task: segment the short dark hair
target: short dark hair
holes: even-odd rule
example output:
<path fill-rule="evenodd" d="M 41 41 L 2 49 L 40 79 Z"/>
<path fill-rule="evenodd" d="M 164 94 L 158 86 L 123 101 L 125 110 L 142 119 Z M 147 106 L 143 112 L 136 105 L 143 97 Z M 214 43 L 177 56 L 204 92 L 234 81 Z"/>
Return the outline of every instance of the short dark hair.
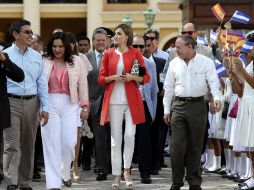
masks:
<path fill-rule="evenodd" d="M 92 38 L 93 42 L 95 39 L 95 35 L 98 34 L 104 34 L 106 37 L 107 39 L 107 33 L 104 29 L 100 28 L 96 28 L 93 32 Z"/>
<path fill-rule="evenodd" d="M 155 34 L 155 38 L 158 39 L 160 38 L 160 34 L 158 30 L 154 29 L 149 29 L 145 31 L 144 36 L 145 36 L 149 33 L 154 33 Z"/>
<path fill-rule="evenodd" d="M 133 31 L 131 27 L 128 25 L 123 23 L 118 25 L 117 25 L 114 30 L 114 34 L 115 32 L 118 28 L 121 28 L 125 34 L 125 35 L 129 36 L 128 37 L 126 45 L 128 46 L 131 46 L 133 41 Z"/>
<path fill-rule="evenodd" d="M 182 36 L 178 36 L 177 39 L 179 39 L 183 40 L 186 44 L 186 45 L 191 44 L 191 45 L 194 50 L 197 44 L 196 40 L 191 36 L 189 35 L 180 35 Z"/>
<path fill-rule="evenodd" d="M 89 45 L 90 44 L 90 40 L 87 36 L 83 35 L 79 35 L 75 38 L 77 38 L 77 42 L 82 41 L 80 40 L 84 40 L 88 41 Z"/>
<path fill-rule="evenodd" d="M 69 63 L 70 66 L 73 66 L 73 60 L 72 51 L 69 38 L 66 32 L 56 32 L 51 35 L 47 45 L 47 52 L 45 56 L 51 58 L 49 59 L 54 59 L 55 57 L 55 56 L 52 49 L 53 44 L 54 40 L 61 39 L 65 48 L 64 57 L 64 61 Z"/>
<path fill-rule="evenodd" d="M 10 32 L 10 34 L 13 38 L 13 32 L 15 32 L 19 33 L 21 29 L 22 26 L 27 25 L 31 26 L 31 25 L 30 21 L 22 19 L 20 19 L 15 21 L 14 21 L 11 26 L 9 30 Z"/>

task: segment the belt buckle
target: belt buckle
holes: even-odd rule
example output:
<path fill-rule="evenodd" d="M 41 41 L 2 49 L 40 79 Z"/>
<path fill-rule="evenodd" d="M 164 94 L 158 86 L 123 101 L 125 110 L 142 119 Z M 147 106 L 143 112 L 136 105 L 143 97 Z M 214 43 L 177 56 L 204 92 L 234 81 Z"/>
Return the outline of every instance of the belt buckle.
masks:
<path fill-rule="evenodd" d="M 192 98 L 191 97 L 187 97 L 186 100 L 186 102 L 192 102 Z"/>

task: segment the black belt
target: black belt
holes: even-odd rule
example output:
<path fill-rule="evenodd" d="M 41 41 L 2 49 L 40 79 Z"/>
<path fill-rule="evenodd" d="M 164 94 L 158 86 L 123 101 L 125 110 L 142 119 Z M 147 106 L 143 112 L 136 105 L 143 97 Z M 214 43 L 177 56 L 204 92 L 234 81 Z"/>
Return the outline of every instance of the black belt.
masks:
<path fill-rule="evenodd" d="M 186 102 L 194 103 L 195 102 L 199 102 L 204 100 L 204 96 L 196 97 L 180 97 L 176 96 L 174 99 L 174 100 Z"/>
<path fill-rule="evenodd" d="M 33 98 L 37 96 L 38 95 L 32 94 L 34 95 L 26 95 L 22 96 L 11 94 L 8 93 L 8 97 L 18 99 L 23 99 L 28 100 Z"/>

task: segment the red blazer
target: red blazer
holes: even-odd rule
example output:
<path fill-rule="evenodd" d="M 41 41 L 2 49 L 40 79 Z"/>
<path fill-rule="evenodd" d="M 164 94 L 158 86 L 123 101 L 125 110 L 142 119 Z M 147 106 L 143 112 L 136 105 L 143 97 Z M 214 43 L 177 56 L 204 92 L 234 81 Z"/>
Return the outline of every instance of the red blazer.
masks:
<path fill-rule="evenodd" d="M 111 95 L 114 85 L 114 81 L 106 84 L 105 81 L 105 77 L 111 76 L 116 74 L 117 65 L 119 60 L 119 55 L 115 53 L 115 48 L 111 48 L 105 52 L 102 62 L 98 78 L 98 84 L 106 86 L 102 107 L 101 118 L 100 123 L 103 127 L 104 123 L 109 120 L 108 111 L 109 104 Z M 132 118 L 134 124 L 137 124 L 145 122 L 145 118 L 144 109 L 142 98 L 139 89 L 134 81 L 130 81 L 125 83 L 125 87 L 128 104 L 129 105 Z M 130 73 L 134 60 L 137 59 L 141 66 L 145 67 L 144 61 L 141 52 L 137 49 L 129 47 L 128 52 L 123 53 L 124 71 L 126 73 Z M 149 83 L 150 77 L 147 71 L 143 78 L 143 83 Z"/>

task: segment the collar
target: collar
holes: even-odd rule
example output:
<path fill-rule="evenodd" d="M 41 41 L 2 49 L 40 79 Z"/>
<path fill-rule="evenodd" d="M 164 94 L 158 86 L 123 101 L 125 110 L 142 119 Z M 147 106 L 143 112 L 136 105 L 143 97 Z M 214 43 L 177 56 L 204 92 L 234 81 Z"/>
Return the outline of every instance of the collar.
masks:
<path fill-rule="evenodd" d="M 20 53 L 20 50 L 18 46 L 17 47 L 15 42 L 14 41 L 11 47 L 14 49 L 15 52 Z M 27 47 L 24 53 L 25 55 L 28 51 L 29 53 L 29 48 Z"/>

